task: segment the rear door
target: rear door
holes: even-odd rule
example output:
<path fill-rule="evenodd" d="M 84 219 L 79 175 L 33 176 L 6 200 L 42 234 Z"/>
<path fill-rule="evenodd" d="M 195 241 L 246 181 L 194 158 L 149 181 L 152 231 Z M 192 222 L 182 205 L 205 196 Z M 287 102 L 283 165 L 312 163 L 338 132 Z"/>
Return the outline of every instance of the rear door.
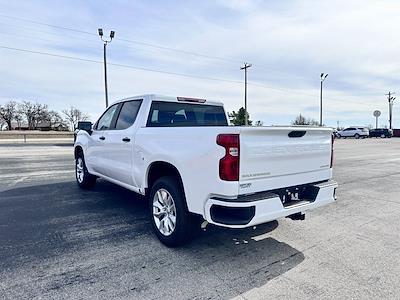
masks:
<path fill-rule="evenodd" d="M 328 128 L 314 128 L 266 127 L 258 128 L 251 127 L 241 129 L 240 136 L 240 180 L 239 194 L 257 192 L 308 183 L 331 179 L 331 160 L 332 138 L 332 130 Z"/>
<path fill-rule="evenodd" d="M 119 108 L 114 129 L 109 131 L 107 137 L 107 142 L 105 145 L 105 151 L 104 155 L 106 158 L 107 167 L 103 174 L 113 179 L 126 184 L 133 185 L 133 152 L 135 140 L 134 141 L 135 133 L 135 121 L 139 110 L 141 106 L 142 100 L 133 100 L 121 103 L 121 107 Z"/>

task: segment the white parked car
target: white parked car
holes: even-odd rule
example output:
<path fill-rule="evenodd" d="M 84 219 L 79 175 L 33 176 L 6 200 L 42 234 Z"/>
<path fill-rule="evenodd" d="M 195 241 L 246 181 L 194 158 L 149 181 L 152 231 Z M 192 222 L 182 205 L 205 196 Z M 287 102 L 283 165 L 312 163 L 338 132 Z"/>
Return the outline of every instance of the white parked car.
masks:
<path fill-rule="evenodd" d="M 187 243 L 196 214 L 209 223 L 230 228 L 245 228 L 287 216 L 293 219 L 303 219 L 305 211 L 334 202 L 337 184 L 332 179 L 332 166 L 333 146 L 332 129 L 317 127 L 239 127 L 229 126 L 222 103 L 201 99 L 144 95 L 117 101 L 108 108 L 90 130 L 79 130 L 75 144 L 76 176 L 78 185 L 83 188 L 92 188 L 98 176 L 142 195 L 147 195 L 149 200 L 149 218 L 156 235 L 166 246 L 175 246 Z"/>
<path fill-rule="evenodd" d="M 342 138 L 353 137 L 357 139 L 360 138 L 364 138 L 369 137 L 369 129 L 365 127 L 350 127 L 340 131 L 335 135 L 339 138 Z"/>

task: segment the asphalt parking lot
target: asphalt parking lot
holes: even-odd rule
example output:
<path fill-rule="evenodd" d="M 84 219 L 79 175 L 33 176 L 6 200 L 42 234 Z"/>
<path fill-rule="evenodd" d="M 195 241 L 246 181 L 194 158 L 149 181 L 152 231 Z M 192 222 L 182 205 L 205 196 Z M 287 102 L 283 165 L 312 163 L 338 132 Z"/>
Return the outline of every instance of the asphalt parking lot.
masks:
<path fill-rule="evenodd" d="M 74 182 L 73 148 L 67 145 L 0 145 L 0 296 L 6 299 L 29 299 L 36 298 L 69 299 L 86 298 L 103 299 L 119 298 L 140 299 L 283 299 L 356 299 L 400 298 L 398 279 L 400 272 L 400 184 L 400 139 L 338 140 L 335 145 L 335 179 L 339 182 L 338 202 L 308 213 L 305 221 L 278 220 L 250 230 L 228 230 L 209 226 L 205 232 L 197 232 L 192 243 L 180 249 L 165 248 L 152 234 L 146 213 L 146 205 L 143 199 L 124 189 L 100 180 L 93 191 L 81 191 Z"/>

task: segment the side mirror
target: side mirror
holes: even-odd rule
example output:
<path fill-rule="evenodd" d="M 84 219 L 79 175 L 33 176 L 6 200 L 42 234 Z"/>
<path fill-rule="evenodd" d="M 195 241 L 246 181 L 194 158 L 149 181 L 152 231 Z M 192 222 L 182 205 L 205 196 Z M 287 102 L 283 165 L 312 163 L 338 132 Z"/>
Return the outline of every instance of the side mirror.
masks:
<path fill-rule="evenodd" d="M 88 132 L 89 136 L 92 132 L 92 126 L 93 124 L 89 121 L 79 121 L 77 127 L 78 130 L 83 130 L 87 132 Z"/>

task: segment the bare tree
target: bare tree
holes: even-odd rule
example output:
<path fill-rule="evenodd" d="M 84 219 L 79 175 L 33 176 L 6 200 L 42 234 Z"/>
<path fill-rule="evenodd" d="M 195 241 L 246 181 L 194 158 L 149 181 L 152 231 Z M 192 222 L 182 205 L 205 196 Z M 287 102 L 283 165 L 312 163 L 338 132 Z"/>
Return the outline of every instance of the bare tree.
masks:
<path fill-rule="evenodd" d="M 23 116 L 18 110 L 15 116 L 15 118 L 14 118 L 17 123 L 17 127 L 19 131 L 21 128 L 22 123 L 23 119 Z"/>
<path fill-rule="evenodd" d="M 71 108 L 62 110 L 62 112 L 65 116 L 68 123 L 69 122 L 71 130 L 72 131 L 75 129 L 78 123 L 78 121 L 85 121 L 89 119 L 89 115 L 83 112 L 77 108 L 73 106 L 71 106 L 69 107 Z"/>
<path fill-rule="evenodd" d="M 32 130 L 36 128 L 39 122 L 45 121 L 49 119 L 48 114 L 49 114 L 48 110 L 48 106 L 44 104 L 29 102 L 31 101 L 23 101 L 23 103 L 19 105 L 19 110 L 25 117 L 28 124 L 29 129 Z"/>
<path fill-rule="evenodd" d="M 0 106 L 0 117 L 4 120 L 7 125 L 8 130 L 10 130 L 12 129 L 12 125 L 11 123 L 15 118 L 16 113 L 17 115 L 17 103 L 14 101 L 10 101 L 5 104 L 6 105 Z"/>
<path fill-rule="evenodd" d="M 296 118 L 292 123 L 292 125 L 315 125 L 315 126 L 319 125 L 319 122 L 315 120 L 308 118 L 308 119 L 303 116 L 304 115 L 299 114 Z"/>
<path fill-rule="evenodd" d="M 60 114 L 57 111 L 51 110 L 49 112 L 48 110 L 47 119 L 46 119 L 49 123 L 50 127 L 51 127 L 57 124 L 64 124 L 64 121 Z"/>
<path fill-rule="evenodd" d="M 19 111 L 24 115 L 28 125 L 29 130 L 34 129 L 34 122 L 35 110 L 34 103 L 33 103 L 29 101 L 23 101 L 23 103 L 19 105 Z"/>
<path fill-rule="evenodd" d="M 5 124 L 6 124 L 3 118 L 0 116 L 0 131 L 2 131 Z"/>
<path fill-rule="evenodd" d="M 38 128 L 37 127 L 40 122 L 47 121 L 49 112 L 48 111 L 48 106 L 44 104 L 36 103 L 34 105 L 34 116 L 33 120 L 34 124 L 34 128 Z"/>

